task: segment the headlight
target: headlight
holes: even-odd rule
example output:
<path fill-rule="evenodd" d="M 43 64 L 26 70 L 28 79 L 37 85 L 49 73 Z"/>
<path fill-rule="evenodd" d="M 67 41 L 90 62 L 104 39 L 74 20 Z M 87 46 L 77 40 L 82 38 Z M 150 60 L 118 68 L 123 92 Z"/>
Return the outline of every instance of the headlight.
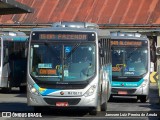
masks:
<path fill-rule="evenodd" d="M 28 85 L 29 91 L 33 94 L 38 95 L 39 94 L 37 90 L 36 91 L 36 87 L 35 89 L 32 85 Z"/>
<path fill-rule="evenodd" d="M 90 87 L 84 95 L 86 97 L 93 95 L 94 91 L 95 93 L 96 86 L 94 85 Z"/>
<path fill-rule="evenodd" d="M 144 79 L 144 80 L 141 86 L 144 87 L 147 85 L 148 81 L 148 79 Z"/>
<path fill-rule="evenodd" d="M 35 88 L 31 88 L 31 92 L 34 93 L 36 92 L 36 89 Z"/>

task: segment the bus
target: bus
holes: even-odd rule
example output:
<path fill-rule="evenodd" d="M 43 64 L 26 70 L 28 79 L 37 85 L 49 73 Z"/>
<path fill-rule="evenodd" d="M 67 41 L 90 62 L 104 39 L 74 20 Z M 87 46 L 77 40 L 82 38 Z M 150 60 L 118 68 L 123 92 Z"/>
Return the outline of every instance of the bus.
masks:
<path fill-rule="evenodd" d="M 2 91 L 7 93 L 12 91 L 12 87 L 19 87 L 21 92 L 24 92 L 26 87 L 26 83 L 27 61 L 27 45 L 28 37 L 25 33 L 19 32 L 1 32 L 0 35 L 0 87 Z"/>
<path fill-rule="evenodd" d="M 46 28 L 36 28 L 32 29 L 29 42 L 28 59 L 27 82 L 27 101 L 29 106 L 33 106 L 35 111 L 39 112 L 43 112 L 44 107 L 48 109 L 53 108 L 65 108 L 63 109 L 72 108 L 84 108 L 88 109 L 90 114 L 95 114 L 99 111 L 107 111 L 107 102 L 109 98 L 111 89 L 112 69 L 111 65 L 111 61 L 110 32 L 106 31 L 100 32 L 97 25 L 93 23 L 77 22 L 57 22 L 59 23 L 54 23 L 52 27 Z"/>
<path fill-rule="evenodd" d="M 139 99 L 141 103 L 142 102 L 146 102 L 148 98 L 150 81 L 149 79 L 150 71 L 150 48 L 149 41 L 147 37 L 138 33 L 131 33 L 123 32 L 125 33 L 119 32 L 112 32 L 111 35 L 111 41 L 112 61 L 112 81 L 111 98 L 114 96 L 136 96 L 138 101 Z"/>

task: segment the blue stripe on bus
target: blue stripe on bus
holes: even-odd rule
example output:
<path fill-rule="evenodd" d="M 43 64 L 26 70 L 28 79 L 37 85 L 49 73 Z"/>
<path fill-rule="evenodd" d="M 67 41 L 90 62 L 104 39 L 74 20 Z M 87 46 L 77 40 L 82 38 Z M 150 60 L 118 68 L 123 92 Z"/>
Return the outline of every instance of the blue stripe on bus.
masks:
<path fill-rule="evenodd" d="M 144 79 L 139 80 L 141 81 L 135 82 L 123 82 L 125 81 L 121 82 L 118 82 L 114 80 L 113 82 L 112 80 L 112 87 L 137 87 L 141 85 L 144 80 Z"/>
<path fill-rule="evenodd" d="M 34 86 L 36 89 L 36 91 L 37 89 L 39 93 L 44 96 L 54 92 L 60 91 L 60 89 L 53 89 L 41 88 L 36 84 L 34 84 Z"/>
<path fill-rule="evenodd" d="M 28 41 L 29 36 L 2 36 L 3 40 L 15 41 L 19 42 L 23 42 Z"/>

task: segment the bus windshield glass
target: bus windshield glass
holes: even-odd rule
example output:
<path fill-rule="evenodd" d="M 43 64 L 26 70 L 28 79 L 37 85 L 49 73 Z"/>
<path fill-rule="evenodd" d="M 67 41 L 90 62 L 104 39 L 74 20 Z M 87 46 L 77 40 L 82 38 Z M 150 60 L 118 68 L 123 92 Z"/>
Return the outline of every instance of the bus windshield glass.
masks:
<path fill-rule="evenodd" d="M 40 43 L 32 43 L 31 47 L 30 64 L 30 73 L 33 78 L 40 82 L 59 83 L 63 82 L 64 83 L 73 83 L 85 81 L 94 76 L 95 72 L 95 57 L 96 59 L 95 52 L 95 44 L 93 43 L 73 43 L 67 44 L 51 42 L 44 42 Z"/>
<path fill-rule="evenodd" d="M 123 77 L 136 76 L 140 76 L 145 74 L 146 72 L 147 74 L 148 68 L 148 51 L 146 47 L 112 47 L 112 73 L 114 77 Z"/>

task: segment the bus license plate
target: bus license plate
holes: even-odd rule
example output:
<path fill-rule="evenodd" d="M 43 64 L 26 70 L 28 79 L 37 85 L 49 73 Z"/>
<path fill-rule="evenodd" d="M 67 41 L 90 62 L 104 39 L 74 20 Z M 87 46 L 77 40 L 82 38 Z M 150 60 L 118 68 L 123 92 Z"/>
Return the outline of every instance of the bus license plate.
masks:
<path fill-rule="evenodd" d="M 122 95 L 126 95 L 127 93 L 127 91 L 118 91 L 118 94 Z"/>
<path fill-rule="evenodd" d="M 56 102 L 56 106 L 61 107 L 67 107 L 69 105 L 68 102 Z"/>

